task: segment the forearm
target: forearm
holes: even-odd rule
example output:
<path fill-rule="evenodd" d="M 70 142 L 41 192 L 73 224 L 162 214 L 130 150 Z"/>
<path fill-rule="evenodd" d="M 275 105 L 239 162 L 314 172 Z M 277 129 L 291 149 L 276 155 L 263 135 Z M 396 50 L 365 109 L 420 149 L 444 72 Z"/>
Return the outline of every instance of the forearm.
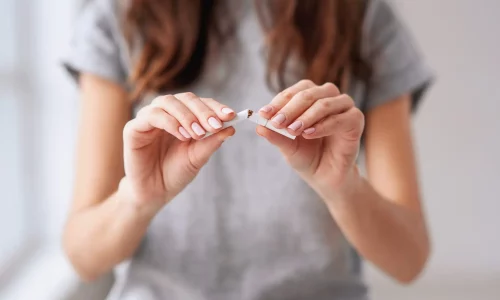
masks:
<path fill-rule="evenodd" d="M 387 200 L 380 196 L 369 183 L 355 172 L 353 184 L 349 190 L 325 200 L 330 212 L 345 235 L 361 255 L 401 282 L 407 283 L 413 280 L 423 268 L 429 253 L 429 243 L 425 223 L 422 215 L 405 207 Z"/>
<path fill-rule="evenodd" d="M 124 190 L 120 189 L 100 204 L 75 212 L 70 216 L 66 225 L 64 236 L 64 244 L 65 250 L 70 260 L 81 277 L 86 280 L 93 280 L 112 269 L 116 265 L 131 256 L 139 245 L 156 211 L 149 209 L 143 209 L 134 204 Z"/>

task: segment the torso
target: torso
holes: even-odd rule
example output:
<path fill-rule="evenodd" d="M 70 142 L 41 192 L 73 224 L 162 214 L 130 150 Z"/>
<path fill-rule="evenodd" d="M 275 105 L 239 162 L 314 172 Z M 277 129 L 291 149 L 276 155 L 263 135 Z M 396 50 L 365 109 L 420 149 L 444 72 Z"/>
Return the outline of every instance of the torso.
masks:
<path fill-rule="evenodd" d="M 361 279 L 360 260 L 340 231 L 320 198 L 294 172 L 285 162 L 277 149 L 255 134 L 255 125 L 249 124 L 238 124 L 236 135 L 223 145 L 191 184 L 160 212 L 152 223 L 140 248 L 125 271 L 121 274 L 110 299 L 219 299 L 272 300 L 289 299 L 366 299 L 366 289 Z M 269 102 L 274 96 L 265 83 L 265 62 L 262 54 L 262 32 L 252 10 L 241 19 L 238 33 L 240 44 L 237 63 L 232 64 L 227 77 L 222 75 L 220 61 L 212 59 L 198 83 L 186 89 L 201 96 L 214 98 L 238 111 L 245 109 L 257 109 Z M 351 89 L 355 99 L 362 99 L 363 88 L 360 82 L 354 82 Z M 172 94 L 180 91 L 165 91 Z"/>

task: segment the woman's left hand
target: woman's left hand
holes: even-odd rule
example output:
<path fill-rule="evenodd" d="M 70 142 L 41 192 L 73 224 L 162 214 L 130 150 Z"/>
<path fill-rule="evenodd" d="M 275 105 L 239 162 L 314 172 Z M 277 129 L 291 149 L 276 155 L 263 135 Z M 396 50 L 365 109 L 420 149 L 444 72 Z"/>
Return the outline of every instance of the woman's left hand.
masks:
<path fill-rule="evenodd" d="M 270 120 L 276 128 L 286 128 L 292 134 L 298 137 L 294 140 L 290 139 L 261 126 L 257 128 L 257 133 L 266 138 L 280 149 L 288 162 L 301 176 L 314 189 L 324 198 L 348 188 L 353 174 L 357 174 L 355 170 L 355 163 L 359 148 L 361 136 L 364 128 L 364 115 L 354 104 L 353 100 L 348 96 L 340 93 L 338 88 L 334 84 L 329 83 L 319 86 L 308 80 L 302 80 L 277 95 L 270 104 L 265 106 L 259 111 L 260 115 Z"/>

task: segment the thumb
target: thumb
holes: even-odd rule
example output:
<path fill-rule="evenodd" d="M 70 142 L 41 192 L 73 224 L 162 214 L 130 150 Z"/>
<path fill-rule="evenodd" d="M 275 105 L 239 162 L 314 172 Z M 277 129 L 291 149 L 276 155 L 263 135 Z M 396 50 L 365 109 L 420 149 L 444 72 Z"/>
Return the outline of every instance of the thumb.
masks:
<path fill-rule="evenodd" d="M 234 127 L 229 127 L 219 132 L 201 140 L 193 141 L 193 144 L 190 153 L 188 153 L 192 165 L 199 169 L 205 165 L 208 161 L 211 156 L 222 144 L 225 140 L 234 135 L 235 131 Z"/>
<path fill-rule="evenodd" d="M 298 139 L 293 140 L 273 131 L 266 128 L 262 126 L 258 126 L 256 130 L 257 134 L 265 138 L 272 144 L 278 147 L 283 154 L 287 157 L 292 155 L 296 152 L 298 144 Z"/>

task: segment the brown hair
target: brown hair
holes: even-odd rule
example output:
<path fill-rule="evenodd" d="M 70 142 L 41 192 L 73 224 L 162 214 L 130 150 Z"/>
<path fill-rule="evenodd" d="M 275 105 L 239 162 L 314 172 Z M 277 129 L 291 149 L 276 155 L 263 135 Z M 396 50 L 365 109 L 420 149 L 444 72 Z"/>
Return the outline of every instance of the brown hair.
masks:
<path fill-rule="evenodd" d="M 267 56 L 267 82 L 273 89 L 283 89 L 288 84 L 285 80 L 286 64 L 290 58 L 296 57 L 305 65 L 304 74 L 298 74 L 302 78 L 307 78 L 318 84 L 326 82 L 333 82 L 345 91 L 349 83 L 349 78 L 354 75 L 366 79 L 369 73 L 367 64 L 361 59 L 360 46 L 365 0 L 254 0 L 260 20 L 266 34 Z M 208 48 L 208 40 L 214 38 L 220 46 L 234 33 L 234 23 L 224 0 L 132 0 L 125 21 L 124 28 L 127 39 L 132 46 L 134 34 L 138 34 L 142 41 L 142 49 L 130 77 L 131 82 L 134 86 L 133 100 L 147 92 L 157 92 L 163 89 L 183 87 L 195 81 L 202 71 Z"/>

